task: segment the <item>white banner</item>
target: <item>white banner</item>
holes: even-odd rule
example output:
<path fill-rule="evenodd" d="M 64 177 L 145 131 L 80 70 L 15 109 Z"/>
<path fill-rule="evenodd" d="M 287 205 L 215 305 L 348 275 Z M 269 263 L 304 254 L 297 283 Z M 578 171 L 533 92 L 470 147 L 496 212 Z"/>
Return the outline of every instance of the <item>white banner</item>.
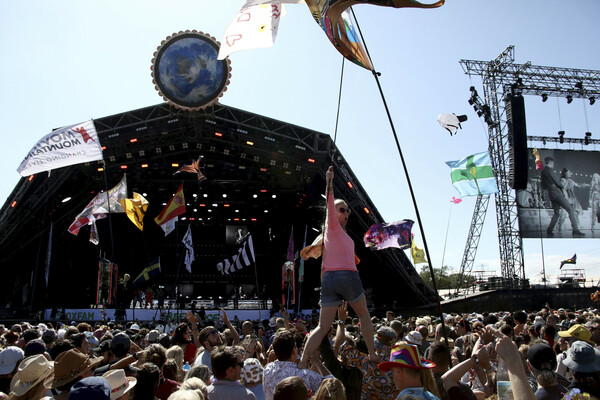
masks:
<path fill-rule="evenodd" d="M 20 165 L 17 170 L 21 176 L 27 176 L 41 172 L 76 164 L 93 161 L 102 160 L 103 158 L 101 146 L 93 121 L 91 120 L 82 123 L 58 129 L 47 135 L 39 141 L 30 151 Z"/>

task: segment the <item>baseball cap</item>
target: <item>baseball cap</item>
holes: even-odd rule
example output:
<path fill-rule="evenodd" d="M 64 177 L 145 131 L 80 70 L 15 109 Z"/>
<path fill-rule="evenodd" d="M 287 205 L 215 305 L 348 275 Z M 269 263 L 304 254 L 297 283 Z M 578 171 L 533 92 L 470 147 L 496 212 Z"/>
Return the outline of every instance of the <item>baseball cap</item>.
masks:
<path fill-rule="evenodd" d="M 558 331 L 558 335 L 562 337 L 573 337 L 586 342 L 593 344 L 591 340 L 591 334 L 590 330 L 585 327 L 584 325 L 580 324 L 575 324 L 570 328 L 566 331 Z"/>
<path fill-rule="evenodd" d="M 110 400 L 111 388 L 109 383 L 104 377 L 87 377 L 76 383 L 71 389 L 68 396 L 68 400 Z"/>
<path fill-rule="evenodd" d="M 538 370 L 548 369 L 554 371 L 557 365 L 556 355 L 553 349 L 549 345 L 542 343 L 537 343 L 529 348 L 527 354 L 527 358 L 532 367 Z"/>
<path fill-rule="evenodd" d="M 0 375 L 4 375 L 9 374 L 14 370 L 18 362 L 24 358 L 24 351 L 18 347 L 14 346 L 9 346 L 0 352 Z"/>

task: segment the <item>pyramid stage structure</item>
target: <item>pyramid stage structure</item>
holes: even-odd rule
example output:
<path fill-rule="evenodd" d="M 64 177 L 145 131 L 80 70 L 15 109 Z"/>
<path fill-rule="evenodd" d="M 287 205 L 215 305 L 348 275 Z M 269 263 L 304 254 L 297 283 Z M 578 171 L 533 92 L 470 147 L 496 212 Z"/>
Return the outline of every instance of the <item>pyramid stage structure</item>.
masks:
<path fill-rule="evenodd" d="M 282 271 L 293 225 L 295 251 L 302 249 L 306 230 L 308 245 L 316 237 L 324 218 L 325 173 L 333 158 L 335 195 L 346 200 L 353 212 L 347 228 L 356 245 L 359 272 L 367 294 L 367 303 L 371 308 L 403 310 L 432 305 L 437 297 L 434 291 L 424 283 L 403 251 L 396 249 L 378 251 L 362 247 L 363 235 L 372 224 L 385 222 L 329 135 L 216 103 L 205 110 L 189 112 L 161 104 L 94 120 L 104 152 L 104 161 L 75 165 L 22 178 L 0 210 L 0 260 L 3 276 L 0 282 L 1 303 L 33 312 L 44 309 L 87 308 L 96 303 L 98 291 L 99 259 L 107 259 L 117 265 L 112 283 L 128 272 L 132 280 L 154 260 L 160 257 L 161 274 L 148 283 L 163 290 L 167 301 L 175 284 L 183 297 L 182 306 L 189 306 L 191 300 L 207 300 L 216 307 L 226 306 L 232 298 L 268 298 L 275 307 L 282 301 Z M 96 194 L 117 184 L 126 174 L 129 199 L 134 191 L 144 195 L 149 203 L 142 232 L 122 213 L 97 221 L 100 242 L 96 246 L 89 241 L 90 227 L 83 227 L 76 237 L 66 229 Z M 239 246 L 230 236 L 239 229 L 252 234 L 256 263 L 227 275 L 220 273 L 215 265 L 236 253 Z M 305 263 L 305 281 L 296 283 L 296 297 L 303 309 L 318 308 L 321 260 L 311 259 Z M 180 217 L 176 230 L 167 236 L 153 220 L 183 182 L 187 213 Z M 180 261 L 184 252 L 181 242 L 190 224 L 196 257 L 190 274 Z M 173 174 L 184 164 L 190 164 L 200 157 L 200 169 L 208 179 L 199 183 L 196 175 L 188 173 Z"/>

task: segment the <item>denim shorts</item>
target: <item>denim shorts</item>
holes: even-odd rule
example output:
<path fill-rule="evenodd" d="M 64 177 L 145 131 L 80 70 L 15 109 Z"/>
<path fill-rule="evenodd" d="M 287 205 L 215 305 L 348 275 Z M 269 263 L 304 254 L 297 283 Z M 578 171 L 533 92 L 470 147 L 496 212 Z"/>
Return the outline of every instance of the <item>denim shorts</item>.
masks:
<path fill-rule="evenodd" d="M 338 306 L 342 304 L 342 300 L 345 300 L 349 303 L 353 303 L 364 297 L 364 292 L 358 272 L 354 271 L 341 270 L 339 271 L 327 271 L 324 275 L 322 280 L 321 297 L 321 307 L 334 306 Z"/>

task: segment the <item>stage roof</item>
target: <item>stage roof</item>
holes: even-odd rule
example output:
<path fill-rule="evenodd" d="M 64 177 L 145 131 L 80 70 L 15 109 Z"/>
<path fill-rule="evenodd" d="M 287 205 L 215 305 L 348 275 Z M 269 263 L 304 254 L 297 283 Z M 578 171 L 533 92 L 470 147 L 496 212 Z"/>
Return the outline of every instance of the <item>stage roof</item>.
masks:
<path fill-rule="evenodd" d="M 423 282 L 403 251 L 392 249 L 377 251 L 362 246 L 362 236 L 372 224 L 384 221 L 329 135 L 219 104 L 197 112 L 182 111 L 163 104 L 94 120 L 104 151 L 104 161 L 75 165 L 21 179 L 0 211 L 0 264 L 5 279 L 0 283 L 5 301 L 15 306 L 31 306 L 31 298 L 23 299 L 23 291 L 32 292 L 29 283 L 35 280 L 33 307 L 89 306 L 95 300 L 99 256 L 117 262 L 120 276 L 127 272 L 134 278 L 153 260 L 160 257 L 163 274 L 154 283 L 169 287 L 175 282 L 182 252 L 181 239 L 191 224 L 196 257 L 191 274 L 181 267 L 179 280 L 189 298 L 230 296 L 234 287 L 242 286 L 249 295 L 256 286 L 266 285 L 269 298 L 281 300 L 281 269 L 285 261 L 292 225 L 295 251 L 302 248 L 306 231 L 308 244 L 316 237 L 324 216 L 325 171 L 333 163 L 335 172 L 334 189 L 336 197 L 344 198 L 353 210 L 347 230 L 355 241 L 360 273 L 371 306 L 398 309 L 435 303 L 435 292 Z M 100 239 L 98 247 L 89 242 L 89 227 L 83 227 L 77 237 L 66 231 L 77 215 L 99 191 L 114 187 L 124 175 L 127 179 L 129 197 L 135 192 L 143 194 L 150 203 L 141 232 L 122 213 L 97 222 Z M 226 242 L 227 227 L 244 227 L 253 235 L 257 264 L 225 276 L 217 271 L 216 264 L 237 251 L 237 245 Z M 183 181 L 188 213 L 178 223 L 176 231 L 167 236 L 153 221 Z M 303 307 L 317 306 L 320 269 L 320 261 L 310 260 L 305 265 L 306 279 L 300 288 Z M 194 174 L 173 172 L 200 157 L 200 168 L 208 179 L 200 184 Z M 44 277 L 49 244 L 51 248 L 48 288 Z"/>

